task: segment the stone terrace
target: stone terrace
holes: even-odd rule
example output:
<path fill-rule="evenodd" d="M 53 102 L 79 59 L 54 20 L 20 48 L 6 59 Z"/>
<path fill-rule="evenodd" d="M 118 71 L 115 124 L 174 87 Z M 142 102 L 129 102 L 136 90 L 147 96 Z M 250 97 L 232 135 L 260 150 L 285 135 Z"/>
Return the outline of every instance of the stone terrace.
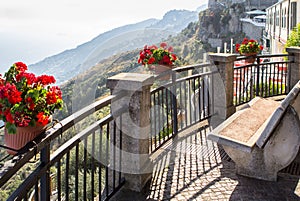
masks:
<path fill-rule="evenodd" d="M 123 189 L 111 200 L 124 201 L 128 200 L 132 201 L 147 200 L 153 201 L 164 200 L 219 200 L 251 200 L 255 201 L 276 200 L 285 200 L 289 201 L 296 200 L 300 200 L 300 189 L 299 174 L 294 175 L 280 171 L 277 182 L 263 181 L 236 175 L 234 162 L 229 158 L 221 147 L 206 138 L 211 128 L 206 123 L 201 125 L 197 125 L 179 134 L 178 137 L 168 143 L 159 151 L 152 158 L 155 165 L 151 181 L 142 193 L 138 193 Z M 297 162 L 292 165 L 296 166 Z"/>

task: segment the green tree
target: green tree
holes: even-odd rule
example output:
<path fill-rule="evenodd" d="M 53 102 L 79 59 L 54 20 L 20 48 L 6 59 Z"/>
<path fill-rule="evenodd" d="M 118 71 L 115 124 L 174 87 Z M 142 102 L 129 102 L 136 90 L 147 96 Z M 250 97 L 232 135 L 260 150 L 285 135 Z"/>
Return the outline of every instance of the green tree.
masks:
<path fill-rule="evenodd" d="M 300 24 L 299 22 L 295 28 L 294 26 L 294 28 L 290 34 L 286 44 L 286 48 L 287 47 L 295 46 L 300 47 Z"/>

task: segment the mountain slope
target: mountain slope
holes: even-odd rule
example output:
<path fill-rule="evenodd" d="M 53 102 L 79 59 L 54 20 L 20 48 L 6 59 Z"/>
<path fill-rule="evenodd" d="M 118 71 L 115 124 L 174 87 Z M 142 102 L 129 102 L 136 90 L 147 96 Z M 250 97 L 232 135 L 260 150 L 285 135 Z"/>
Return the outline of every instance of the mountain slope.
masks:
<path fill-rule="evenodd" d="M 43 73 L 55 75 L 58 85 L 69 79 L 85 71 L 95 65 L 101 60 L 118 53 L 142 47 L 145 44 L 156 43 L 170 36 L 178 33 L 190 23 L 196 21 L 198 18 L 198 13 L 194 11 L 180 10 L 172 10 L 165 14 L 162 20 L 151 19 L 134 24 L 123 26 L 101 34 L 92 40 L 77 47 L 75 49 L 67 50 L 61 53 L 45 59 L 28 67 L 35 73 L 39 74 Z"/>
<path fill-rule="evenodd" d="M 243 14 L 241 11 L 243 4 L 234 4 L 223 9 L 217 8 L 210 8 L 199 13 L 199 20 L 195 22 L 189 23 L 185 29 L 175 36 L 170 37 L 165 40 L 168 44 L 172 45 L 174 49 L 174 53 L 176 53 L 180 60 L 181 65 L 188 65 L 202 62 L 204 53 L 214 51 L 214 49 L 209 42 L 208 37 L 214 37 L 226 41 L 228 37 L 240 37 L 245 34 L 238 29 L 231 31 L 229 24 L 233 24 L 232 27 L 234 28 L 238 26 L 238 24 L 234 25 L 239 16 Z M 61 86 L 63 91 L 65 103 L 67 103 L 65 114 L 71 114 L 81 108 L 92 103 L 96 99 L 104 95 L 109 93 L 109 91 L 106 87 L 106 79 L 109 77 L 121 72 L 134 72 L 139 71 L 142 66 L 137 63 L 139 51 L 144 46 L 141 46 L 137 49 L 116 54 L 99 62 L 91 68 L 78 76 L 70 80 Z M 210 13 L 218 13 L 218 18 L 213 21 Z M 153 40 L 150 44 L 154 44 Z"/>

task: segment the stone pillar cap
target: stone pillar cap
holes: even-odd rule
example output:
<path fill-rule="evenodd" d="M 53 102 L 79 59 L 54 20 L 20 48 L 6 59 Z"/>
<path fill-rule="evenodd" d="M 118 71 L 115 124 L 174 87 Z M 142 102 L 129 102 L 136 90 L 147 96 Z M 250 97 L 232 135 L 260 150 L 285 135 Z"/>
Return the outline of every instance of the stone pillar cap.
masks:
<path fill-rule="evenodd" d="M 286 50 L 288 53 L 300 53 L 300 47 L 287 47 Z"/>
<path fill-rule="evenodd" d="M 107 83 L 106 86 L 110 89 L 115 89 L 131 91 L 142 91 L 142 87 L 152 85 L 154 82 L 154 76 L 149 74 L 129 73 L 121 73 L 107 79 Z"/>
<path fill-rule="evenodd" d="M 237 56 L 237 54 L 220 53 L 219 53 L 210 53 L 209 56 L 213 61 L 222 62 L 232 62 L 236 60 Z"/>

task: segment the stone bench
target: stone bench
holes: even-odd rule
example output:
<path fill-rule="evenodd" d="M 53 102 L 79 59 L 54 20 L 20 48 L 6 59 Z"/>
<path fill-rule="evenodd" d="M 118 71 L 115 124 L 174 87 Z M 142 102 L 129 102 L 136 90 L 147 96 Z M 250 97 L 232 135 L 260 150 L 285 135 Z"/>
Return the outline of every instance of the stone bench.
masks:
<path fill-rule="evenodd" d="M 211 132 L 208 136 L 208 139 L 212 140 L 222 145 L 225 151 L 235 163 L 237 174 L 264 180 L 277 181 L 277 172 L 289 165 L 296 157 L 299 149 L 300 141 L 300 125 L 299 121 L 300 109 L 300 95 L 298 95 L 300 90 L 300 80 L 281 103 L 273 100 L 256 97 L 243 108 L 235 113 Z"/>

